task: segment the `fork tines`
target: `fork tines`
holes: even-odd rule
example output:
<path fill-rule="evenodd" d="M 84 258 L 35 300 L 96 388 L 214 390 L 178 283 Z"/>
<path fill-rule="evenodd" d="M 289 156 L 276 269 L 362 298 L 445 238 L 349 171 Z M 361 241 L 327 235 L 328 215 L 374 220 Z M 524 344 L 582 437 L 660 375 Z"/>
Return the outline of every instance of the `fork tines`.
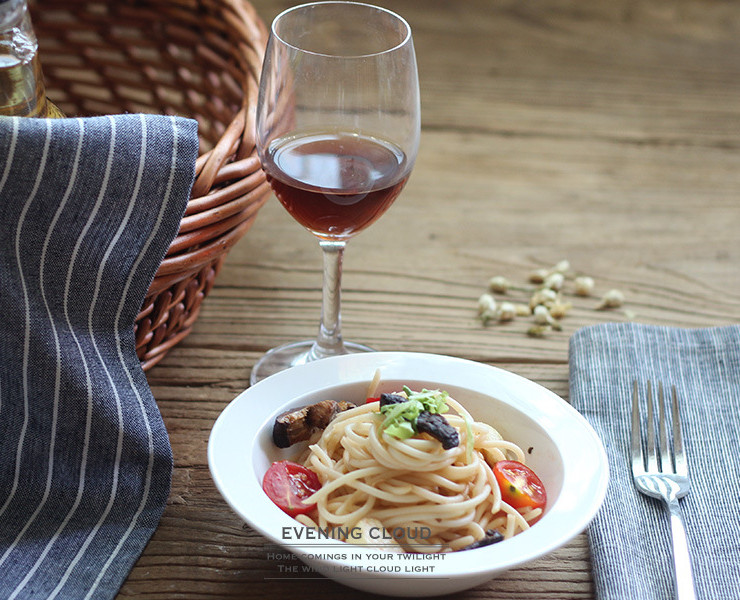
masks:
<path fill-rule="evenodd" d="M 646 436 L 642 435 L 639 386 L 636 379 L 633 383 L 631 448 L 633 473 L 636 476 L 643 473 L 671 473 L 683 476 L 687 476 L 687 467 L 683 445 L 676 390 L 675 386 L 671 386 L 671 420 L 666 419 L 666 409 L 662 382 L 658 384 L 658 402 L 657 445 L 656 438 L 655 411 L 653 397 L 653 387 L 651 381 L 647 381 L 646 408 Z"/>

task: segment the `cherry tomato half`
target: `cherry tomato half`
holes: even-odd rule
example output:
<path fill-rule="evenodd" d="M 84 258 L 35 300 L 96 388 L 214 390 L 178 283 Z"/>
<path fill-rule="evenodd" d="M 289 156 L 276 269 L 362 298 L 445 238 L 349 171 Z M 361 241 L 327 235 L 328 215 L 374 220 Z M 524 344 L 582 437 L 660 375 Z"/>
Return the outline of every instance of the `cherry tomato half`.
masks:
<path fill-rule="evenodd" d="M 286 460 L 273 463 L 265 474 L 262 485 L 263 489 L 270 499 L 281 509 L 292 517 L 310 512 L 316 504 L 306 504 L 304 500 L 320 489 L 321 484 L 315 472 L 299 464 Z"/>
<path fill-rule="evenodd" d="M 516 509 L 527 507 L 544 509 L 547 499 L 545 487 L 534 471 L 522 463 L 517 461 L 502 460 L 495 463 L 493 470 L 502 495 L 502 499 Z"/>

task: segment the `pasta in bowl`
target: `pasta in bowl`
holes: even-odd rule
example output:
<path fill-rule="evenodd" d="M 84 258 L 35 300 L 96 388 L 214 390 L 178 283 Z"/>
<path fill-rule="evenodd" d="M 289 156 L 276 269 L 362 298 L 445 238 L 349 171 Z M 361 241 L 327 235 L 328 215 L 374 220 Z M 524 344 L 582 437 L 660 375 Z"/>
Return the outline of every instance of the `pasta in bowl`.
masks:
<path fill-rule="evenodd" d="M 585 420 L 563 400 L 535 383 L 508 372 L 470 361 L 437 355 L 406 353 L 373 353 L 332 358 L 298 367 L 267 379 L 244 392 L 226 408 L 214 426 L 209 443 L 209 467 L 219 491 L 239 516 L 272 543 L 287 549 L 316 572 L 358 589 L 389 595 L 422 596 L 446 594 L 478 585 L 507 569 L 524 564 L 566 543 L 586 527 L 603 500 L 608 477 L 602 444 Z M 358 405 L 333 415 L 324 427 L 285 449 L 277 446 L 275 427 L 282 414 L 306 414 L 306 408 L 330 400 Z M 409 400 L 424 392 L 444 394 L 442 411 L 420 401 L 417 415 L 430 412 L 439 426 L 440 415 L 458 437 L 457 446 L 428 432 L 425 425 L 397 418 L 408 411 Z M 511 502 L 509 486 L 500 484 L 507 468 L 522 464 L 535 473 L 545 496 Z M 303 497 L 309 510 L 302 510 L 294 499 L 281 508 L 268 495 L 270 472 L 279 470 L 278 483 L 292 476 L 309 485 Z M 381 373 L 379 388 L 368 397 L 368 382 L 376 370 Z M 305 480 L 296 467 L 306 468 L 316 479 Z M 522 485 L 521 473 L 514 470 L 511 481 Z M 397 396 L 383 407 L 383 396 Z"/>
<path fill-rule="evenodd" d="M 313 439 L 296 463 L 281 460 L 273 464 L 263 478 L 263 489 L 276 505 L 307 527 L 334 539 L 373 546 L 378 540 L 383 547 L 401 552 L 436 553 L 472 549 L 502 541 L 528 528 L 540 518 L 546 505 L 546 490 L 538 477 L 526 464 L 525 452 L 515 443 L 505 440 L 492 425 L 474 420 L 466 409 L 444 391 L 424 389 L 418 393 L 407 387 L 399 393 L 383 393 L 378 397 L 369 396 L 363 406 L 350 405 L 318 427 L 310 413 L 331 410 L 325 401 L 287 414 L 294 432 L 313 425 Z M 277 418 L 273 430 L 273 440 L 284 446 L 281 430 L 285 419 Z"/>

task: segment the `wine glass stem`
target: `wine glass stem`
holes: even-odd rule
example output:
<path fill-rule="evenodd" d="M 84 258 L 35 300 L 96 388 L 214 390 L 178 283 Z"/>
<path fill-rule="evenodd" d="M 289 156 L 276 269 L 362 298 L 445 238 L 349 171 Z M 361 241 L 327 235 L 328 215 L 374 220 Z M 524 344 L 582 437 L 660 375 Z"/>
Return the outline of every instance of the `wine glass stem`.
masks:
<path fill-rule="evenodd" d="M 321 240 L 320 245 L 322 249 L 323 259 L 322 312 L 321 321 L 317 338 L 311 350 L 310 360 L 318 359 L 345 353 L 341 332 L 341 316 L 340 312 L 341 300 L 341 281 L 343 254 L 347 242 Z"/>

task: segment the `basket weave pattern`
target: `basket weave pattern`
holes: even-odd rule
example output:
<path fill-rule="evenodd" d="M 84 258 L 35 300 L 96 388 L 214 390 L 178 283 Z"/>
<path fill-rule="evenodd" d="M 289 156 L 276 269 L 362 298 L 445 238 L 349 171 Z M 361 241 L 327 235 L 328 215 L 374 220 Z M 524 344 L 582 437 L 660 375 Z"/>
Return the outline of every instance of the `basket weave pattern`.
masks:
<path fill-rule="evenodd" d="M 136 112 L 180 115 L 198 120 L 200 149 L 191 197 L 177 235 L 157 273 L 135 324 L 137 353 L 145 370 L 151 367 L 191 331 L 204 297 L 208 294 L 228 250 L 247 232 L 270 191 L 255 150 L 254 127 L 259 76 L 267 38 L 266 28 L 247 0 L 41 0 L 31 7 L 49 96 L 70 117 Z"/>

